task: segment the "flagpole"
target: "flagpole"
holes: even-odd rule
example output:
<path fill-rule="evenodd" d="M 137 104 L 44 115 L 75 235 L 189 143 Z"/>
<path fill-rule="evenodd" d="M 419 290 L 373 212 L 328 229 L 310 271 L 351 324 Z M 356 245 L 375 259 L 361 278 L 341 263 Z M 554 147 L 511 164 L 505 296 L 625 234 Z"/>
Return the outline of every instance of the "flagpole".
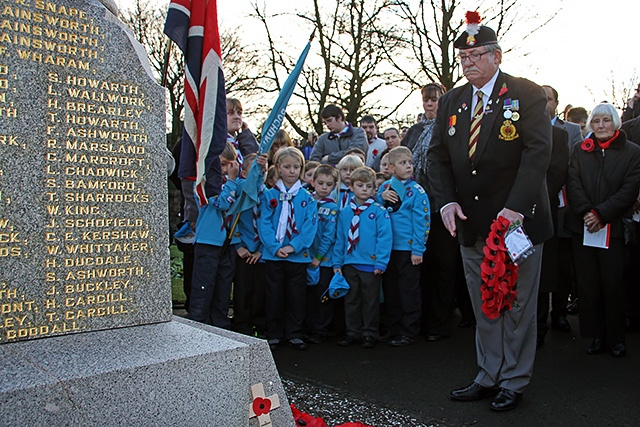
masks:
<path fill-rule="evenodd" d="M 172 47 L 172 41 L 173 40 L 169 39 L 165 51 L 163 66 L 162 65 L 161 85 L 165 88 L 167 83 L 167 79 L 170 57 L 170 55 Z"/>

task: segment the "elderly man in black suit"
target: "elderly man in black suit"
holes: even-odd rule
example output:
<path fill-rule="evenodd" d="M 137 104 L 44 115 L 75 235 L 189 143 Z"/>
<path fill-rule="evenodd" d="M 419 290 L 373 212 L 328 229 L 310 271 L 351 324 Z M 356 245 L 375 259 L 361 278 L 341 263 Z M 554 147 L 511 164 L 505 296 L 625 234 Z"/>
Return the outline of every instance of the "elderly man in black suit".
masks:
<path fill-rule="evenodd" d="M 516 408 L 531 377 L 536 349 L 536 308 L 543 242 L 552 235 L 553 229 L 546 183 L 546 174 L 551 154 L 551 128 L 546 109 L 546 96 L 541 87 L 527 80 L 510 76 L 500 71 L 502 52 L 493 29 L 478 24 L 467 26 L 454 45 L 459 51 L 458 57 L 468 83 L 445 94 L 440 100 L 433 137 L 428 154 L 428 173 L 432 189 L 446 227 L 453 236 L 458 236 L 469 290 L 477 322 L 476 347 L 479 371 L 473 383 L 466 387 L 451 392 L 451 398 L 464 401 L 478 400 L 495 395 L 490 408 L 499 412 Z M 522 221 L 526 232 L 534 245 L 534 253 L 520 263 L 517 284 L 517 303 L 508 311 L 501 312 L 496 319 L 489 319 L 482 311 L 481 276 L 480 267 L 484 257 L 483 248 L 493 220 L 501 216 L 511 223 Z"/>

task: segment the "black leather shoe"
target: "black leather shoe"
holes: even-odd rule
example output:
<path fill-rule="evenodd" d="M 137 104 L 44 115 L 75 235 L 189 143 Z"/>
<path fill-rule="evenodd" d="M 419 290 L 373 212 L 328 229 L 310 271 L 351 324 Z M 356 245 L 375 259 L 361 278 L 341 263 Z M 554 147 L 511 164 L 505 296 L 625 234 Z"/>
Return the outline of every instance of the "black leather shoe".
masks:
<path fill-rule="evenodd" d="M 626 353 L 626 348 L 625 343 L 622 342 L 617 344 L 611 348 L 611 352 L 614 357 L 621 357 L 625 355 Z"/>
<path fill-rule="evenodd" d="M 389 340 L 388 345 L 395 347 L 402 347 L 410 345 L 414 343 L 414 339 L 407 336 L 402 336 Z"/>
<path fill-rule="evenodd" d="M 503 388 L 497 395 L 490 405 L 490 409 L 497 411 L 506 411 L 514 409 L 517 407 L 522 398 L 522 394 Z"/>
<path fill-rule="evenodd" d="M 434 342 L 442 340 L 448 338 L 447 336 L 440 334 L 430 334 L 425 338 L 430 342 Z"/>
<path fill-rule="evenodd" d="M 307 336 L 304 338 L 306 342 L 314 344 L 318 344 L 323 343 L 326 339 L 327 338 L 322 335 L 318 334 L 314 334 Z"/>
<path fill-rule="evenodd" d="M 464 388 L 459 389 L 451 391 L 450 396 L 452 399 L 460 401 L 475 401 L 494 396 L 498 393 L 498 389 L 484 387 L 474 382 L 472 384 Z"/>
<path fill-rule="evenodd" d="M 277 350 L 280 344 L 280 340 L 278 339 L 269 339 L 268 342 L 270 349 L 273 351 Z"/>
<path fill-rule="evenodd" d="M 298 338 L 294 338 L 294 339 L 289 340 L 289 343 L 294 349 L 299 350 L 305 350 L 309 347 L 308 346 L 302 339 Z"/>
<path fill-rule="evenodd" d="M 590 355 L 598 354 L 601 353 L 606 350 L 606 346 L 602 338 L 594 338 L 591 345 L 586 349 L 586 353 Z"/>
<path fill-rule="evenodd" d="M 338 341 L 337 345 L 339 346 L 346 347 L 351 345 L 355 342 L 355 338 L 349 335 L 345 335 L 342 339 Z"/>
<path fill-rule="evenodd" d="M 372 336 L 366 336 L 362 338 L 361 348 L 368 349 L 375 347 L 376 343 L 376 339 Z"/>
<path fill-rule="evenodd" d="M 569 332 L 571 331 L 571 327 L 569 322 L 568 321 L 565 316 L 561 316 L 552 321 L 552 328 L 562 332 Z"/>

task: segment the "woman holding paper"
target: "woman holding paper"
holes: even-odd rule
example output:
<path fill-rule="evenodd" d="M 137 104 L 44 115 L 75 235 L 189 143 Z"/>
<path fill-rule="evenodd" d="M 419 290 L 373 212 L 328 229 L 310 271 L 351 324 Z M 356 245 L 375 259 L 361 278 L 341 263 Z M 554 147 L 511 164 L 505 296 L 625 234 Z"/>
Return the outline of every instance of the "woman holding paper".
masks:
<path fill-rule="evenodd" d="M 595 338 L 587 350 L 587 354 L 596 354 L 610 349 L 613 356 L 622 356 L 626 354 L 625 337 L 625 292 L 623 283 L 625 244 L 623 218 L 630 218 L 640 187 L 640 147 L 627 139 L 624 131 L 620 130 L 621 123 L 617 110 L 610 104 L 603 103 L 596 106 L 587 120 L 587 129 L 594 133 L 580 145 L 574 147 L 568 174 L 567 193 L 571 211 L 567 213 L 565 225 L 573 234 L 574 255 L 578 290 L 580 297 L 580 331 L 582 336 Z"/>

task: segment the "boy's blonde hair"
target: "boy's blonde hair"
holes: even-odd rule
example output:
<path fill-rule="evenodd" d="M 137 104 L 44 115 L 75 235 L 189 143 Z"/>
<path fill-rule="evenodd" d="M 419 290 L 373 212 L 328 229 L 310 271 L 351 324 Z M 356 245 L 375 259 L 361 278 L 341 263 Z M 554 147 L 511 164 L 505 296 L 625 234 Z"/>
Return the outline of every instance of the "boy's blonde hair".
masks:
<path fill-rule="evenodd" d="M 235 148 L 230 142 L 226 142 L 225 148 L 224 148 L 222 153 L 219 156 L 227 160 L 232 161 L 237 160 L 237 152 Z"/>
<path fill-rule="evenodd" d="M 336 169 L 330 165 L 319 165 L 314 172 L 313 177 L 314 180 L 316 180 L 318 176 L 323 175 L 328 176 L 333 178 L 334 182 L 334 184 L 337 184 L 338 180 L 338 173 L 337 169 Z"/>
<path fill-rule="evenodd" d="M 343 168 L 355 169 L 364 166 L 364 164 L 361 159 L 357 156 L 353 155 L 347 155 L 340 160 L 337 166 L 338 170 L 342 169 Z"/>
<path fill-rule="evenodd" d="M 295 159 L 299 162 L 300 166 L 300 171 L 299 178 L 302 179 L 304 175 L 304 171 L 305 163 L 304 157 L 301 151 L 294 147 L 284 147 L 279 150 L 275 155 L 274 160 L 275 167 L 279 166 L 282 161 L 285 157 L 291 157 Z M 277 173 L 278 179 L 279 177 L 279 173 Z"/>
<path fill-rule="evenodd" d="M 400 147 L 396 147 L 389 151 L 388 155 L 389 157 L 388 161 L 390 165 L 395 165 L 396 162 L 401 158 L 407 156 L 412 159 L 412 153 L 410 149 L 404 146 L 398 146 Z"/>
<path fill-rule="evenodd" d="M 356 182 L 361 182 L 370 183 L 375 185 L 376 173 L 374 170 L 366 166 L 356 168 L 351 174 L 350 177 L 350 182 L 352 186 Z"/>

